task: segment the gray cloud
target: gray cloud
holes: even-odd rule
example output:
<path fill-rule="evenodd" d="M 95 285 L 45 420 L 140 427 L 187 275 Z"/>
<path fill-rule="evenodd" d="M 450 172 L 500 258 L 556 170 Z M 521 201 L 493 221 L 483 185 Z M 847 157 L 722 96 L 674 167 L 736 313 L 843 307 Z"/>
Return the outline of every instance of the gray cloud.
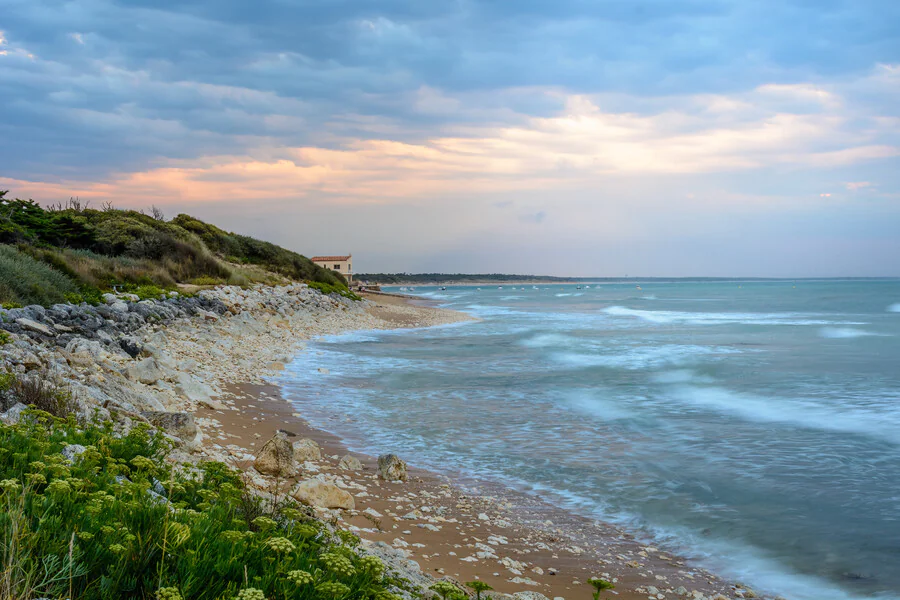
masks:
<path fill-rule="evenodd" d="M 386 127 L 392 139 L 415 140 L 459 131 L 467 124 L 514 124 L 529 116 L 547 116 L 560 107 L 551 97 L 529 90 L 532 86 L 555 87 L 578 93 L 624 94 L 648 99 L 674 94 L 746 90 L 764 82 L 796 80 L 863 72 L 877 63 L 900 60 L 900 8 L 893 0 L 765 1 L 711 0 L 586 2 L 582 0 L 476 1 L 459 3 L 400 1 L 283 2 L 203 1 L 170 2 L 91 0 L 62 4 L 48 0 L 2 0 L 2 26 L 10 53 L 0 58 L 0 133 L 18 142 L 0 147 L 4 175 L 54 177 L 78 172 L 87 179 L 162 158 L 188 158 L 227 148 L 240 152 L 270 138 L 274 145 L 339 145 L 345 137 L 380 137 Z M 420 98 L 423 86 L 463 101 L 456 107 Z M 884 97 L 869 97 L 867 101 L 884 105 Z"/>

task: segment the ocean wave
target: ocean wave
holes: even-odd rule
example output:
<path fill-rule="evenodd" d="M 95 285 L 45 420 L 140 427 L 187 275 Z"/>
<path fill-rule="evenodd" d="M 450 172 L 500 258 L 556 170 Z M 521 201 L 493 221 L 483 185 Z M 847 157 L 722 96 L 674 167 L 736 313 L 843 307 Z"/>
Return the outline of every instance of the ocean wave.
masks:
<path fill-rule="evenodd" d="M 580 344 L 581 340 L 568 335 L 557 333 L 545 333 L 532 336 L 519 342 L 521 346 L 532 348 L 561 347 L 568 347 Z"/>
<path fill-rule="evenodd" d="M 887 307 L 887 311 L 890 312 L 900 313 L 900 303 L 894 303 Z"/>
<path fill-rule="evenodd" d="M 602 367 L 631 370 L 640 370 L 665 366 L 686 364 L 697 357 L 740 353 L 742 351 L 731 348 L 690 345 L 667 344 L 653 347 L 637 347 L 609 354 L 561 352 L 551 354 L 552 359 L 567 366 L 579 368 Z"/>
<path fill-rule="evenodd" d="M 749 421 L 787 424 L 805 428 L 855 434 L 882 439 L 894 444 L 900 444 L 900 412 L 868 411 L 858 406 L 848 409 L 827 406 L 808 400 L 767 397 L 735 392 L 717 386 L 705 387 L 685 385 L 675 387 L 666 393 L 669 398 L 682 404 L 730 415 Z"/>
<path fill-rule="evenodd" d="M 699 325 L 738 324 L 761 325 L 868 325 L 864 322 L 836 321 L 814 318 L 820 316 L 801 313 L 714 313 L 670 311 L 653 311 L 627 308 L 622 306 L 611 306 L 603 309 L 604 313 L 614 316 L 637 318 L 652 323 L 664 324 L 685 323 Z"/>
<path fill-rule="evenodd" d="M 887 335 L 854 328 L 844 327 L 825 327 L 819 330 L 820 337 L 832 339 L 845 339 L 863 337 L 868 337 L 872 336 L 881 337 Z"/>

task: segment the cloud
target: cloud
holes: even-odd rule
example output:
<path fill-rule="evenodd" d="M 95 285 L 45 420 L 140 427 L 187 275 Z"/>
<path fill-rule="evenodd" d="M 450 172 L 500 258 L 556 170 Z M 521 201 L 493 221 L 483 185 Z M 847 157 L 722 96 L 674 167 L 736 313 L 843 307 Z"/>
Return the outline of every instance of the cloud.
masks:
<path fill-rule="evenodd" d="M 865 181 L 861 181 L 859 182 L 849 182 L 845 184 L 845 188 L 851 191 L 856 191 L 864 189 L 872 189 L 872 183 Z"/>
<path fill-rule="evenodd" d="M 891 0 L 758 0 L 613 0 L 602 2 L 555 0 L 436 2 L 347 0 L 337 3 L 218 0 L 87 0 L 62 4 L 48 0 L 6 0 L 0 37 L 0 182 L 0 188 L 51 202 L 74 196 L 132 206 L 164 205 L 251 228 L 254 223 L 291 243 L 307 221 L 300 208 L 371 246 L 399 247 L 400 241 L 379 238 L 366 228 L 383 213 L 412 227 L 424 221 L 442 233 L 404 241 L 431 244 L 433 265 L 462 256 L 476 238 L 509 228 L 511 249 L 521 236 L 541 251 L 495 252 L 496 260 L 529 256 L 536 261 L 572 244 L 569 233 L 578 230 L 585 240 L 610 239 L 608 253 L 653 229 L 654 243 L 690 246 L 677 232 L 706 236 L 733 220 L 768 212 L 757 232 L 761 240 L 784 219 L 798 229 L 815 222 L 837 240 L 845 236 L 828 217 L 846 206 L 875 215 L 854 225 L 856 256 L 862 256 L 867 234 L 897 219 L 887 208 L 898 195 L 900 128 L 900 4 Z M 871 203 L 854 202 L 849 182 L 879 182 Z M 663 251 L 667 260 L 699 260 L 714 253 L 703 247 L 694 254 Z"/>
<path fill-rule="evenodd" d="M 520 216 L 519 220 L 524 223 L 528 223 L 539 224 L 544 222 L 547 217 L 547 213 L 542 210 L 534 213 L 525 214 Z"/>

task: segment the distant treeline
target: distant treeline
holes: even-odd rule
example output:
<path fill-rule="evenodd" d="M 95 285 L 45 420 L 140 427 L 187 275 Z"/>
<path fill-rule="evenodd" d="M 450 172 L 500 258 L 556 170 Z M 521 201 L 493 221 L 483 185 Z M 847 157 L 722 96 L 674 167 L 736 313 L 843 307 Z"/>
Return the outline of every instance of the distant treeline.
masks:
<path fill-rule="evenodd" d="M 577 279 L 546 276 L 499 274 L 463 274 L 429 273 L 416 274 L 404 273 L 375 273 L 371 274 L 355 274 L 356 281 L 367 281 L 372 283 L 389 284 L 416 284 L 420 285 L 437 284 L 452 282 L 460 283 L 495 282 L 523 282 L 527 281 L 554 282 L 564 282 L 573 281 Z"/>
<path fill-rule="evenodd" d="M 723 277 L 566 277 L 508 274 L 474 274 L 422 273 L 418 274 L 406 273 L 373 273 L 355 275 L 355 281 L 393 285 L 438 285 L 474 283 L 516 283 L 520 282 L 567 283 L 633 283 L 721 282 L 772 282 L 795 281 L 859 280 L 882 280 L 895 278 L 865 277 L 810 278 Z"/>

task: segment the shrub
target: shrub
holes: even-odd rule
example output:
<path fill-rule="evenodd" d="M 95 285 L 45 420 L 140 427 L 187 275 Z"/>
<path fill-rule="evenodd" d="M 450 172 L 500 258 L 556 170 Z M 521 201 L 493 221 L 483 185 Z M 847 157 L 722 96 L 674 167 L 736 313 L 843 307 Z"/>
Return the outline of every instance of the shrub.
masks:
<path fill-rule="evenodd" d="M 242 598 L 312 599 L 317 597 L 394 598 L 388 587 L 398 582 L 384 577 L 380 560 L 359 557 L 351 547 L 327 534 L 321 523 L 307 519 L 299 508 L 287 505 L 268 511 L 265 526 L 253 527 L 242 508 L 243 485 L 238 474 L 221 463 L 201 463 L 198 470 L 174 467 L 165 461 L 168 443 L 141 423 L 125 435 L 117 438 L 110 423 L 83 426 L 36 411 L 15 426 L 0 425 L 0 556 L 0 586 L 13 598 L 62 597 L 84 600 L 141 599 L 178 600 L 212 600 Z M 80 444 L 86 448 L 73 463 L 60 454 L 66 444 Z"/>
<path fill-rule="evenodd" d="M 309 287 L 316 290 L 325 295 L 337 294 L 355 301 L 360 301 L 363 299 L 356 294 L 350 291 L 345 287 L 332 285 L 327 283 L 312 281 L 306 281 Z"/>
<path fill-rule="evenodd" d="M 0 301 L 5 303 L 28 304 L 42 304 L 47 305 L 65 301 L 66 293 L 78 293 L 78 287 L 73 280 L 56 270 L 9 245 L 0 245 Z"/>
<path fill-rule="evenodd" d="M 14 402 L 19 402 L 58 417 L 65 417 L 76 412 L 77 408 L 77 402 L 68 388 L 53 381 L 45 371 L 16 379 L 12 387 L 12 391 Z"/>
<path fill-rule="evenodd" d="M 12 342 L 12 338 L 8 332 L 0 329 L 0 346 L 6 345 Z"/>

